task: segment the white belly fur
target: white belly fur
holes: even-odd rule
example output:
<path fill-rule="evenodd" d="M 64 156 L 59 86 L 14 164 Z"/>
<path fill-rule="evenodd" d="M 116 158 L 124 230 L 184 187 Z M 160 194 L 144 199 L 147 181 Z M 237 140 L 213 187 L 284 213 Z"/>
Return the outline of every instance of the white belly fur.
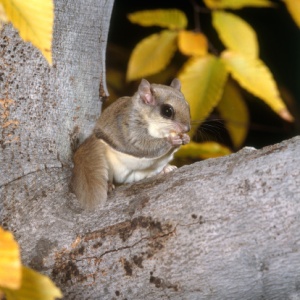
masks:
<path fill-rule="evenodd" d="M 109 166 L 109 179 L 117 183 L 128 183 L 133 182 L 149 177 L 153 176 L 161 172 L 168 162 L 173 159 L 173 156 L 177 149 L 162 156 L 157 158 L 137 158 L 133 156 L 117 151 L 109 146 L 105 142 L 101 141 L 105 145 L 106 151 L 106 156 Z"/>

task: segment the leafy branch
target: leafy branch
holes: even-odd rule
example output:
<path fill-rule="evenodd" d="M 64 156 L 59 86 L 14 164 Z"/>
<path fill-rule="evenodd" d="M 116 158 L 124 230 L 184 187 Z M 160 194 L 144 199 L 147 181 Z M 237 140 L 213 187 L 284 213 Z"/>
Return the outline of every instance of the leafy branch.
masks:
<path fill-rule="evenodd" d="M 177 50 L 188 59 L 181 68 L 177 75 L 182 84 L 182 91 L 191 106 L 191 114 L 192 120 L 205 120 L 214 109 L 218 110 L 221 116 L 226 116 L 226 126 L 235 148 L 240 147 L 246 138 L 249 121 L 249 115 L 247 106 L 245 101 L 236 85 L 232 83 L 231 77 L 243 88 L 266 103 L 271 109 L 283 119 L 289 122 L 293 122 L 293 117 L 288 110 L 280 94 L 272 73 L 267 66 L 259 57 L 259 46 L 256 33 L 252 27 L 240 17 L 233 13 L 225 11 L 226 9 L 235 10 L 250 6 L 260 8 L 266 8 L 275 7 L 270 0 L 204 0 L 206 7 L 202 7 L 194 0 L 190 0 L 194 10 L 195 27 L 193 31 L 187 29 L 188 22 L 185 13 L 176 9 L 163 9 L 140 11 L 129 14 L 128 19 L 133 23 L 143 26 L 156 26 L 163 27 L 162 31 L 151 35 L 145 38 L 137 44 L 132 53 L 129 62 L 127 72 L 127 80 L 129 81 L 155 74 L 166 68 Z M 202 31 L 199 14 L 209 12 L 212 17 L 212 24 L 225 48 L 219 55 L 209 41 L 208 37 Z M 300 7 L 296 9 L 293 0 L 284 2 L 299 26 Z M 201 145 L 199 144 L 198 152 L 194 151 L 194 156 L 201 156 Z M 246 124 L 243 129 L 233 124 Z M 185 145 L 186 149 L 192 146 L 195 150 L 195 145 Z M 191 132 L 191 136 L 195 135 L 196 127 Z"/>

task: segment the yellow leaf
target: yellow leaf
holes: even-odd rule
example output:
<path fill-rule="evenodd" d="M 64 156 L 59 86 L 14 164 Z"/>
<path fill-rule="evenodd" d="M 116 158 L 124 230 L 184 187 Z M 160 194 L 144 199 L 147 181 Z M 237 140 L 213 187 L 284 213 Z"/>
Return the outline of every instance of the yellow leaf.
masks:
<path fill-rule="evenodd" d="M 1 26 L 1 22 L 5 22 L 4 23 L 8 22 L 8 20 L 3 7 L 2 3 L 0 3 L 0 28 Z"/>
<path fill-rule="evenodd" d="M 170 61 L 173 56 L 176 49 L 176 40 L 178 33 L 174 31 L 165 30 L 157 34 L 153 34 L 139 42 L 134 49 L 129 60 L 128 68 L 127 73 L 127 80 L 133 80 L 157 73 L 158 72 L 165 68 Z"/>
<path fill-rule="evenodd" d="M 20 35 L 24 41 L 29 41 L 41 51 L 47 60 L 50 65 L 52 64 L 52 54 L 51 52 L 52 36 L 54 15 L 53 0 L 1 0 L 5 11 L 8 18 L 19 31 Z"/>
<path fill-rule="evenodd" d="M 12 233 L 5 231 L 0 227 L 0 286 L 4 288 L 16 289 L 20 287 L 21 283 L 21 263 L 20 256 L 19 247 L 17 243 L 14 239 Z"/>
<path fill-rule="evenodd" d="M 248 132 L 249 120 L 249 116 L 248 109 L 244 100 L 238 88 L 230 81 L 228 81 L 225 87 L 224 92 L 222 98 L 217 107 L 222 119 L 225 121 L 225 125 L 228 131 L 232 141 L 235 148 L 239 148 L 243 143 L 246 137 Z"/>
<path fill-rule="evenodd" d="M 273 6 L 272 2 L 268 0 L 204 0 L 205 5 L 210 8 L 213 9 L 220 9 L 224 8 L 233 9 L 239 9 L 245 7 L 269 7 Z"/>
<path fill-rule="evenodd" d="M 191 142 L 188 144 L 180 147 L 180 149 L 176 153 L 176 157 L 189 157 L 195 159 L 202 159 L 213 158 L 222 156 L 227 155 L 231 153 L 230 149 L 218 143 L 214 142 L 207 142 L 199 143 Z"/>
<path fill-rule="evenodd" d="M 29 268 L 22 267 L 22 284 L 20 289 L 16 290 L 10 290 L 6 289 L 4 290 L 7 300 L 14 300 L 18 299 L 27 300 L 53 300 L 56 298 L 62 298 L 62 294 L 59 288 L 57 288 L 54 284 L 48 277 L 41 274 Z"/>
<path fill-rule="evenodd" d="M 300 1 L 298 0 L 285 0 L 284 3 L 285 3 L 288 10 L 298 27 L 300 27 Z"/>
<path fill-rule="evenodd" d="M 258 44 L 256 34 L 252 27 L 241 18 L 233 14 L 227 12 L 221 11 L 214 11 L 212 14 L 213 20 L 213 25 L 217 31 L 221 40 L 228 49 L 235 51 L 254 58 L 258 57 Z"/>
<path fill-rule="evenodd" d="M 191 111 L 191 117 L 193 121 L 201 122 L 206 118 L 217 104 L 221 98 L 227 77 L 227 71 L 222 61 L 214 56 L 207 56 L 203 57 L 195 57 L 188 60 L 178 77 L 182 84 L 182 91 L 190 105 Z M 190 133 L 191 137 L 195 131 L 194 127 Z"/>
<path fill-rule="evenodd" d="M 187 19 L 185 14 L 181 10 L 175 9 L 158 9 L 156 10 L 150 10 L 140 11 L 132 13 L 127 16 L 130 21 L 134 23 L 138 24 L 142 26 L 158 26 L 167 28 L 172 29 L 182 29 L 186 28 L 187 24 Z"/>
<path fill-rule="evenodd" d="M 239 83 L 240 85 L 254 95 L 261 99 L 282 118 L 288 121 L 293 121 L 293 118 L 288 111 L 285 104 L 281 98 L 275 81 L 272 74 L 268 68 L 262 61 L 258 59 L 254 59 L 246 57 L 241 54 L 228 51 L 224 51 L 221 56 L 226 65 L 228 70 L 232 75 Z"/>
<path fill-rule="evenodd" d="M 203 56 L 207 54 L 208 48 L 208 43 L 207 39 L 205 35 L 201 33 L 197 33 L 190 31 L 183 30 L 179 32 L 178 39 L 178 45 L 179 49 L 182 53 L 186 55 L 197 56 Z"/>

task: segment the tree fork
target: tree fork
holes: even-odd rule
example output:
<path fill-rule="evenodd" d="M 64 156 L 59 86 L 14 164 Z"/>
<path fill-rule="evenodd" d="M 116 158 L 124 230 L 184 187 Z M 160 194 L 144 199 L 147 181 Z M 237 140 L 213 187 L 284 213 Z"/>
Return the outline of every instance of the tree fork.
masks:
<path fill-rule="evenodd" d="M 299 252 L 300 198 L 300 137 L 258 150 L 247 148 L 230 156 L 208 160 L 184 167 L 172 173 L 118 188 L 111 194 L 105 207 L 90 213 L 82 211 L 68 186 L 71 169 L 72 143 L 82 139 L 89 134 L 99 114 L 99 82 L 106 94 L 104 59 L 112 1 L 98 1 L 90 4 L 83 0 L 69 1 L 58 0 L 56 4 L 55 31 L 53 49 L 54 66 L 50 69 L 41 54 L 29 44 L 24 43 L 10 26 L 5 26 L 0 35 L 2 67 L 0 86 L 1 131 L 0 166 L 0 219 L 2 225 L 13 231 L 21 247 L 23 263 L 51 277 L 62 290 L 66 299 L 260 299 L 290 299 L 300 297 L 300 256 Z"/>

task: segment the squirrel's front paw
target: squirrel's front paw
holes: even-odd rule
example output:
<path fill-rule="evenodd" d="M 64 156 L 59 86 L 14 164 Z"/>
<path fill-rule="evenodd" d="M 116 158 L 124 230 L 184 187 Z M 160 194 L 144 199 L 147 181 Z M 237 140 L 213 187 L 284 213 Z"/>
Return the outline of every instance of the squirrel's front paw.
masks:
<path fill-rule="evenodd" d="M 171 133 L 168 137 L 168 141 L 173 145 L 171 146 L 178 146 L 182 145 L 182 139 L 180 135 L 179 137 L 179 135 L 175 133 Z"/>
<path fill-rule="evenodd" d="M 169 142 L 174 146 L 178 146 L 188 144 L 190 142 L 190 138 L 189 135 L 185 134 L 186 133 L 181 134 L 171 133 L 168 137 Z"/>
<path fill-rule="evenodd" d="M 190 138 L 189 135 L 188 135 L 184 133 L 184 134 L 181 135 L 182 145 L 188 144 L 190 142 Z"/>

